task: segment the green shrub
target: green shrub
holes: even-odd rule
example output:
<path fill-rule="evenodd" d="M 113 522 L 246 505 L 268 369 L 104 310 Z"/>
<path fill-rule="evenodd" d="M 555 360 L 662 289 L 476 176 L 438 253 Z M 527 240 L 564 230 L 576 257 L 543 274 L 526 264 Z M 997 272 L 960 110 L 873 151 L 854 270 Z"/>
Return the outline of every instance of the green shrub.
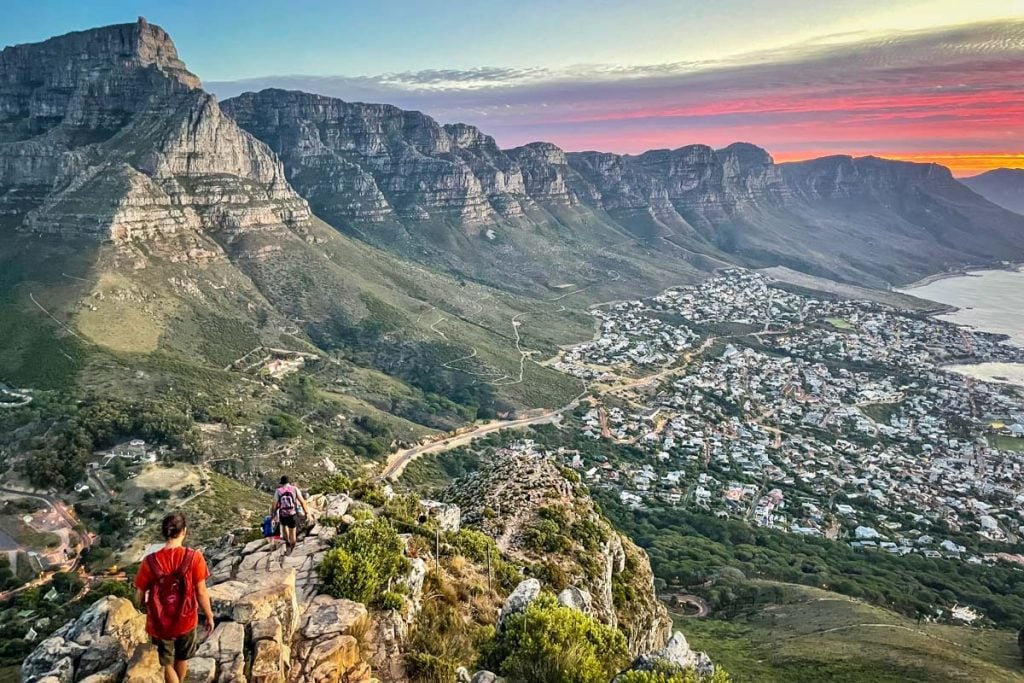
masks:
<path fill-rule="evenodd" d="M 607 683 L 628 663 L 625 637 L 619 631 L 573 609 L 559 605 L 552 595 L 544 594 L 523 612 L 509 617 L 491 655 L 491 661 L 502 675 L 516 681 L 529 681 L 537 683 Z"/>
<path fill-rule="evenodd" d="M 450 683 L 456 679 L 457 662 L 449 658 L 419 651 L 411 651 L 406 657 L 409 673 L 413 680 L 423 683 Z"/>
<path fill-rule="evenodd" d="M 296 416 L 285 413 L 279 413 L 269 417 L 268 422 L 271 436 L 274 438 L 293 438 L 299 436 L 305 429 L 303 424 Z"/>
<path fill-rule="evenodd" d="M 648 671 L 630 671 L 621 675 L 616 679 L 616 683 L 731 683 L 731 679 L 725 671 L 717 667 L 709 676 L 699 677 L 693 670 L 682 670 L 670 667 L 663 667 Z"/>
<path fill-rule="evenodd" d="M 350 478 L 340 474 L 334 474 L 322 478 L 312 484 L 309 488 L 310 495 L 325 494 L 329 494 L 348 493 L 352 487 L 352 481 Z"/>
<path fill-rule="evenodd" d="M 380 605 L 383 609 L 390 610 L 400 610 L 404 607 L 405 601 L 403 596 L 399 593 L 391 591 L 387 591 L 381 596 Z"/>
<path fill-rule="evenodd" d="M 395 530 L 383 518 L 353 525 L 349 530 L 337 537 L 334 549 L 326 553 L 317 570 L 325 592 L 337 598 L 344 598 L 365 603 L 373 602 L 390 583 L 402 573 L 408 571 L 409 563 L 404 554 L 404 543 Z"/>

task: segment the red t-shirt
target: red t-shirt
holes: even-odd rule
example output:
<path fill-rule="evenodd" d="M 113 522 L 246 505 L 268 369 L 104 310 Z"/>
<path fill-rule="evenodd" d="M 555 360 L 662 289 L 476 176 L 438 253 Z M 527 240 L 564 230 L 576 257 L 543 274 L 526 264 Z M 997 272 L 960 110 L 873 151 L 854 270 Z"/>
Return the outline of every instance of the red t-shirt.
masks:
<path fill-rule="evenodd" d="M 182 547 L 169 548 L 165 547 L 153 553 L 157 565 L 161 572 L 173 572 L 177 570 L 184 559 L 186 548 Z M 208 568 L 202 553 L 197 550 L 193 550 L 195 555 L 192 560 L 189 584 L 194 587 L 205 581 L 210 575 Z M 156 578 L 149 565 L 148 555 L 142 562 L 134 583 L 136 588 L 145 593 L 149 590 Z M 186 617 L 174 631 L 180 635 L 187 633 L 198 626 L 198 612 L 190 618 Z M 147 622 L 147 631 L 152 637 L 153 633 Z"/>

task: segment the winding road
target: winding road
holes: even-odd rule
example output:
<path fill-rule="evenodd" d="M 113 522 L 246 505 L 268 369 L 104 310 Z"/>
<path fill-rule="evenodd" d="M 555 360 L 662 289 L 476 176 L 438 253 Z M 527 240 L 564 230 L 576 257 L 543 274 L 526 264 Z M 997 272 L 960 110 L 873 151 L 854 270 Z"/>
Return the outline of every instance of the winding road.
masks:
<path fill-rule="evenodd" d="M 575 409 L 579 404 L 580 396 L 561 408 L 516 419 L 490 422 L 479 426 L 470 431 L 441 440 L 417 446 L 391 454 L 378 480 L 396 480 L 410 462 L 423 455 L 442 452 L 467 444 L 476 439 L 501 430 L 539 424 L 550 424 L 558 421 L 563 413 Z"/>

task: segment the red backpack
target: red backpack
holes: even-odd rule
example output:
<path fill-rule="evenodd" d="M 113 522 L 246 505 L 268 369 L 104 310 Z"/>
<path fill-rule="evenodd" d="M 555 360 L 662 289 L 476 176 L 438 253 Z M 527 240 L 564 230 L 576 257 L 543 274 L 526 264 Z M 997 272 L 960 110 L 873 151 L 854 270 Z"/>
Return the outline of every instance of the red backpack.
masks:
<path fill-rule="evenodd" d="M 182 635 L 182 624 L 190 624 L 198 618 L 198 604 L 192 580 L 191 572 L 196 552 L 191 549 L 185 549 L 184 556 L 176 569 L 170 573 L 162 571 L 154 553 L 148 556 L 146 560 L 154 579 L 149 589 L 149 596 L 146 606 L 151 633 L 155 637 L 161 639 L 177 638 Z"/>

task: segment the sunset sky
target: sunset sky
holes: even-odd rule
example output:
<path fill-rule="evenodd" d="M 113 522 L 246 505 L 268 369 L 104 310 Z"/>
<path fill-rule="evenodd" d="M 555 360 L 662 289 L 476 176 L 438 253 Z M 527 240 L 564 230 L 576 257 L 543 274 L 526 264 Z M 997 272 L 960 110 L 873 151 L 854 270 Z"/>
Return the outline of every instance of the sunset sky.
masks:
<path fill-rule="evenodd" d="M 742 139 L 766 147 L 780 162 L 837 153 L 866 154 L 942 163 L 963 176 L 996 167 L 1024 167 L 1024 0 L 833 0 L 816 8 L 804 0 L 755 0 L 608 2 L 604 0 L 436 2 L 203 1 L 159 2 L 47 0 L 6 9 L 0 41 L 5 46 L 91 26 L 131 21 L 139 14 L 169 30 L 188 66 L 220 97 L 271 86 L 302 89 L 360 101 L 387 102 L 424 111 L 444 122 L 473 122 L 506 146 L 547 139 L 569 150 L 596 149 L 628 153 L 700 142 L 720 146 Z"/>

